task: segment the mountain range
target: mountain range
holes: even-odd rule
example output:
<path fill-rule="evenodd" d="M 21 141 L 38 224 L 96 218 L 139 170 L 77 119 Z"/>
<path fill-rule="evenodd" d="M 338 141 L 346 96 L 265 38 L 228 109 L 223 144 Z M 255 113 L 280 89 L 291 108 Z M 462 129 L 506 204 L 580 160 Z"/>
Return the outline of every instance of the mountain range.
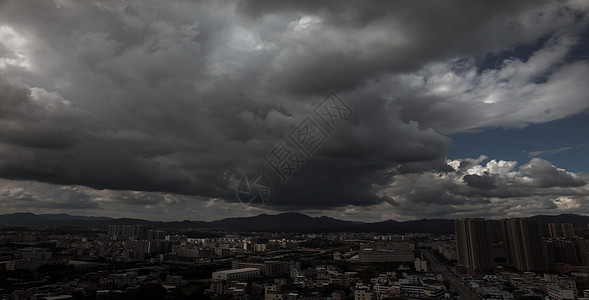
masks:
<path fill-rule="evenodd" d="M 236 231 L 259 232 L 263 231 L 270 232 L 363 232 L 392 233 L 396 234 L 414 232 L 442 234 L 449 234 L 454 232 L 454 223 L 452 219 L 426 219 L 402 222 L 391 220 L 376 222 L 362 222 L 346 221 L 324 216 L 320 217 L 313 217 L 298 213 L 283 213 L 275 215 L 264 214 L 252 217 L 229 218 L 213 221 L 152 221 L 139 219 L 77 216 L 66 214 L 48 214 L 15 213 L 0 215 L 0 225 L 16 225 L 62 227 L 105 227 L 109 225 L 142 225 L 159 228 L 185 229 L 189 228 L 202 229 L 220 229 Z M 549 223 L 572 223 L 574 227 L 586 229 L 589 222 L 589 216 L 570 214 L 562 214 L 560 215 L 542 215 L 531 217 L 538 220 L 542 226 L 545 234 L 548 232 L 547 227 Z M 490 228 L 499 229 L 499 220 L 489 220 Z"/>

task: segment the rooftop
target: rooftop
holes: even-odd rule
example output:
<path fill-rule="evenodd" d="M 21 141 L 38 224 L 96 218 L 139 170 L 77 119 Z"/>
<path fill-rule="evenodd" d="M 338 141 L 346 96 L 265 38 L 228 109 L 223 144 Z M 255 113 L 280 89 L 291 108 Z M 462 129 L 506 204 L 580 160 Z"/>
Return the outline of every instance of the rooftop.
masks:
<path fill-rule="evenodd" d="M 259 269 L 257 268 L 243 268 L 239 269 L 236 269 L 220 271 L 214 272 L 217 273 L 228 274 L 232 274 L 244 272 L 253 271 L 259 271 Z"/>

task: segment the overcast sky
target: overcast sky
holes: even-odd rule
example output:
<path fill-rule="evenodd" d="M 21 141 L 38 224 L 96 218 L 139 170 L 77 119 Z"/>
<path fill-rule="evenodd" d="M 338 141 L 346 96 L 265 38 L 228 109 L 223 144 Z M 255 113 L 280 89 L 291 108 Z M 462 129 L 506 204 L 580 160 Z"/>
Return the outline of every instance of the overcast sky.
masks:
<path fill-rule="evenodd" d="M 589 213 L 589 1 L 289 1 L 149 1 L 0 0 L 0 211 L 146 218 L 153 220 L 207 220 L 291 211 L 350 220 L 370 221 L 477 216 L 495 218 L 541 214 Z M 306 117 L 315 118 L 313 110 L 333 90 L 355 112 L 326 132 L 326 139 L 283 184 L 264 159 Z M 238 201 L 235 191 L 240 177 L 251 172 L 265 173 L 273 183 L 273 194 L 266 206 L 246 206 Z"/>

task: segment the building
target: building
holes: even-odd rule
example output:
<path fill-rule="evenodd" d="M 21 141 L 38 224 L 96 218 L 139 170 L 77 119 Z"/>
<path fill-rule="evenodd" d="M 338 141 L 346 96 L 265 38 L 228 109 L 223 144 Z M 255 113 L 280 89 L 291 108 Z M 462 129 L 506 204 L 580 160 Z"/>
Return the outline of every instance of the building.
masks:
<path fill-rule="evenodd" d="M 174 247 L 172 251 L 174 251 L 179 257 L 200 258 L 210 258 L 212 254 L 212 253 L 211 249 L 207 248 L 198 248 L 192 249 L 188 248 Z"/>
<path fill-rule="evenodd" d="M 136 286 L 137 284 L 137 273 L 135 272 L 128 272 L 124 273 L 114 274 L 109 274 L 108 276 L 110 280 L 112 280 L 113 284 L 120 288 L 120 287 L 127 286 Z"/>
<path fill-rule="evenodd" d="M 253 247 L 254 251 L 257 252 L 265 252 L 267 247 L 267 245 L 265 244 L 254 244 Z"/>
<path fill-rule="evenodd" d="M 444 299 L 445 292 L 445 288 L 441 285 L 433 285 L 431 286 L 427 284 L 422 284 L 416 285 L 406 284 L 401 286 L 401 290 L 404 298 L 407 299 Z"/>
<path fill-rule="evenodd" d="M 415 270 L 418 272 L 427 272 L 428 270 L 427 265 L 427 261 L 423 259 L 417 258 L 415 260 Z"/>
<path fill-rule="evenodd" d="M 574 238 L 575 236 L 575 234 L 573 226 L 571 223 L 563 223 L 562 225 L 561 223 L 563 235 L 564 238 Z"/>
<path fill-rule="evenodd" d="M 148 235 L 148 232 L 149 228 L 143 225 L 136 225 L 135 228 L 135 238 L 139 240 L 143 240 L 147 239 Z"/>
<path fill-rule="evenodd" d="M 166 283 L 169 284 L 176 285 L 180 285 L 184 283 L 183 278 L 183 276 L 177 276 L 167 275 L 166 279 Z"/>
<path fill-rule="evenodd" d="M 167 231 L 159 230 L 148 230 L 147 233 L 147 239 L 150 240 L 165 240 L 166 232 Z"/>
<path fill-rule="evenodd" d="M 142 225 L 108 225 L 107 231 L 107 235 L 113 240 L 122 239 L 127 239 L 129 238 L 139 240 L 147 239 L 147 235 L 148 229 L 146 226 Z"/>
<path fill-rule="evenodd" d="M 271 285 L 265 286 L 264 300 L 282 300 L 283 298 L 281 291 L 281 286 L 276 284 Z"/>
<path fill-rule="evenodd" d="M 583 239 L 577 239 L 576 242 L 578 246 L 580 262 L 583 266 L 589 266 L 589 240 Z"/>
<path fill-rule="evenodd" d="M 547 290 L 550 299 L 555 299 L 559 300 L 564 299 L 568 299 L 572 300 L 576 299 L 576 296 L 573 290 L 568 289 L 564 289 L 560 287 L 556 286 L 549 286 Z"/>
<path fill-rule="evenodd" d="M 178 243 L 173 241 L 155 240 L 128 240 L 124 242 L 125 250 L 140 253 L 157 253 L 155 254 L 163 253 L 167 253 L 171 251 L 173 246 Z"/>
<path fill-rule="evenodd" d="M 589 266 L 574 266 L 564 263 L 552 263 L 551 266 L 552 270 L 560 274 L 567 274 L 575 272 L 582 273 L 589 273 Z"/>
<path fill-rule="evenodd" d="M 37 260 L 42 261 L 51 259 L 52 255 L 52 251 L 51 251 L 47 249 L 29 248 L 31 249 L 24 249 L 21 253 L 23 259 L 30 260 Z"/>
<path fill-rule="evenodd" d="M 134 237 L 135 235 L 135 226 L 131 225 L 124 225 L 120 227 L 120 235 L 128 238 L 130 237 Z"/>
<path fill-rule="evenodd" d="M 267 261 L 263 263 L 265 264 L 265 270 L 264 275 L 267 276 L 272 277 L 281 275 L 290 274 L 290 262 L 284 261 Z"/>
<path fill-rule="evenodd" d="M 356 289 L 354 292 L 354 299 L 357 300 L 376 300 L 376 293 L 374 292 L 372 292 L 367 289 Z"/>
<path fill-rule="evenodd" d="M 504 243 L 507 259 L 507 263 L 521 271 L 544 271 L 548 270 L 548 262 L 546 250 L 544 244 L 542 231 L 540 225 L 535 219 L 527 218 L 513 218 L 511 219 L 501 219 L 501 226 L 504 237 Z"/>
<path fill-rule="evenodd" d="M 219 295 L 224 294 L 227 288 L 227 283 L 223 281 L 219 280 L 217 281 L 212 281 L 210 287 L 211 293 L 213 293 L 215 295 Z"/>
<path fill-rule="evenodd" d="M 503 244 L 503 241 L 493 241 L 492 244 L 492 254 L 495 265 L 504 265 L 506 262 L 505 248 Z"/>
<path fill-rule="evenodd" d="M 369 248 L 359 251 L 358 256 L 358 261 L 361 262 L 410 262 L 414 261 L 415 256 L 413 251 L 410 247 L 404 248 L 399 247 L 394 249 L 369 249 Z"/>
<path fill-rule="evenodd" d="M 220 281 L 224 281 L 241 280 L 248 279 L 258 277 L 260 276 L 260 270 L 256 268 L 244 268 L 240 269 L 235 269 L 231 270 L 217 271 L 212 273 L 212 280 Z"/>
<path fill-rule="evenodd" d="M 559 237 L 558 225 L 555 223 L 552 223 L 548 224 L 550 238 L 559 238 L 560 236 Z"/>
<path fill-rule="evenodd" d="M 492 246 L 488 224 L 483 218 L 468 218 L 464 219 L 455 220 L 455 227 L 458 264 L 464 266 L 469 274 L 481 274 L 490 273 L 494 266 L 492 254 Z"/>
<path fill-rule="evenodd" d="M 31 271 L 35 270 L 44 263 L 41 261 L 35 260 L 31 260 L 21 259 L 19 260 L 14 260 L 6 262 L 6 266 L 5 267 L 7 271 L 26 270 L 31 270 Z"/>
<path fill-rule="evenodd" d="M 579 265 L 580 263 L 578 258 L 577 247 L 574 242 L 570 240 L 558 239 L 552 239 L 550 240 L 546 240 L 545 243 L 549 263 L 564 263 L 572 265 Z"/>
<path fill-rule="evenodd" d="M 116 237 L 120 235 L 120 226 L 118 225 L 108 225 L 107 231 L 107 235 L 110 237 Z"/>
<path fill-rule="evenodd" d="M 286 261 L 266 261 L 262 263 L 232 261 L 232 269 L 251 268 L 256 268 L 260 270 L 260 274 L 265 276 L 272 277 L 282 275 L 286 275 L 290 274 L 291 269 L 290 267 L 291 263 Z"/>

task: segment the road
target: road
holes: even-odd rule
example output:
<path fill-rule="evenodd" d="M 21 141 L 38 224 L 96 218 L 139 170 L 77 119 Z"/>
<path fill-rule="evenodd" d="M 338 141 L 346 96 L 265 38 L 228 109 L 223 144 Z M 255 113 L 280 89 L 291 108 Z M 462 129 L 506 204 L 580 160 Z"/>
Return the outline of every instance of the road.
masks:
<path fill-rule="evenodd" d="M 481 299 L 475 292 L 465 285 L 463 281 L 452 272 L 446 265 L 439 262 L 428 250 L 424 249 L 420 249 L 423 256 L 425 258 L 429 261 L 431 271 L 437 273 L 442 274 L 444 280 L 448 281 L 450 285 L 450 289 L 458 294 L 461 299 Z"/>

